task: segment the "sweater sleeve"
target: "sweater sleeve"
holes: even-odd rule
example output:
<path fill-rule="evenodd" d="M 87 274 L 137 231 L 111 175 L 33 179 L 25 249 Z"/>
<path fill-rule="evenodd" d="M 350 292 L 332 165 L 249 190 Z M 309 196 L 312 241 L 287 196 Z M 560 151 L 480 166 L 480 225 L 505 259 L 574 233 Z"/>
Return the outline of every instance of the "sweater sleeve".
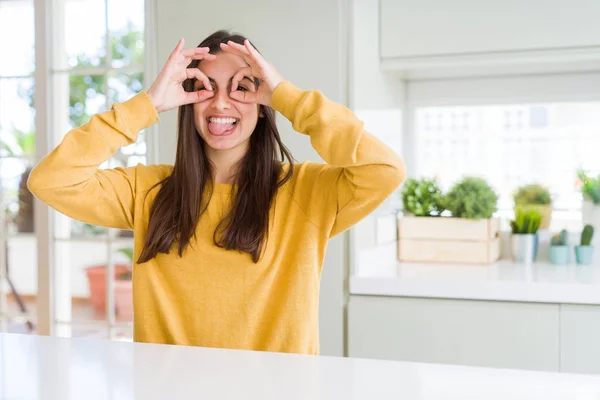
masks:
<path fill-rule="evenodd" d="M 398 188 L 405 178 L 406 172 L 403 160 L 386 145 L 364 130 L 364 125 L 348 108 L 330 101 L 317 91 L 303 91 L 287 81 L 280 83 L 273 94 L 272 106 L 289 120 L 296 131 L 309 136 L 312 146 L 327 164 L 305 164 L 300 168 L 292 194 L 310 221 L 316 224 L 329 236 L 333 236 L 346 230 L 375 210 Z"/>
<path fill-rule="evenodd" d="M 99 169 L 100 165 L 111 158 L 119 148 L 134 143 L 137 139 L 139 131 L 158 121 L 158 115 L 146 93 L 141 92 L 125 102 L 113 104 L 111 110 L 92 116 L 89 122 L 68 132 L 59 145 L 39 162 L 31 172 L 28 181 L 28 188 L 36 197 L 56 210 L 68 216 L 91 224 L 122 229 L 133 229 L 134 208 L 137 180 L 137 176 L 143 166 L 123 168 Z"/>

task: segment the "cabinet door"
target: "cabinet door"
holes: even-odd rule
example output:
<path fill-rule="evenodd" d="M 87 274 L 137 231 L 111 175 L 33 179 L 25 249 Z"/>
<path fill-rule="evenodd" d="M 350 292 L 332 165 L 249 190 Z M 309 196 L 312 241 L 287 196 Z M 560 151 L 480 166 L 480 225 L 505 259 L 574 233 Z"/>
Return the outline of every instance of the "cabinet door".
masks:
<path fill-rule="evenodd" d="M 560 332 L 560 353 L 561 357 L 560 368 L 561 372 L 578 373 L 587 373 L 600 374 L 600 306 L 576 305 L 561 305 Z"/>
<path fill-rule="evenodd" d="M 596 0 L 500 0 L 381 0 L 381 54 L 383 58 L 404 57 L 420 57 L 483 54 L 502 52 L 520 52 L 546 50 L 561 50 L 571 48 L 583 48 L 600 45 L 600 25 L 597 20 L 600 13 L 600 2 Z"/>
<path fill-rule="evenodd" d="M 351 296 L 348 306 L 348 349 L 350 357 L 356 357 L 494 367 L 557 371 L 559 367 L 559 306 L 551 304 L 497 302 L 393 297 Z"/>

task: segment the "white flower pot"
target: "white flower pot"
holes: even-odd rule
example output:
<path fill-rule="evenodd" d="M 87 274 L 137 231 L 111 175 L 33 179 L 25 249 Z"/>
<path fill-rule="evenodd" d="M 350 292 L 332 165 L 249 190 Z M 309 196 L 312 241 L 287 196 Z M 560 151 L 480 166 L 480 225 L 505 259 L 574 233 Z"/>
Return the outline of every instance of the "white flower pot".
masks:
<path fill-rule="evenodd" d="M 594 227 L 594 233 L 591 245 L 596 248 L 600 248 L 600 205 L 595 205 L 592 201 L 588 200 L 584 200 L 582 210 L 582 221 L 583 225 L 589 224 Z M 599 252 L 594 252 L 593 258 L 593 262 L 600 262 Z"/>
<path fill-rule="evenodd" d="M 516 262 L 529 264 L 535 262 L 535 246 L 536 234 L 513 234 L 511 238 L 511 248 L 513 260 Z"/>

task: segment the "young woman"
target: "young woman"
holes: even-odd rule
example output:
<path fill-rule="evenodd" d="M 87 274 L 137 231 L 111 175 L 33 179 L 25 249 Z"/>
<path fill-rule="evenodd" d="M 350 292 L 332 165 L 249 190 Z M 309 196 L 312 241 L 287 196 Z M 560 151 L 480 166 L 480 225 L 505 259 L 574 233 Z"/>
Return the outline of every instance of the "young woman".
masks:
<path fill-rule="evenodd" d="M 321 270 L 328 240 L 368 215 L 399 187 L 405 176 L 404 163 L 395 153 L 363 129 L 363 124 L 346 108 L 328 101 L 319 91 L 302 91 L 280 75 L 244 37 L 219 30 L 194 49 L 185 49 L 181 39 L 151 88 L 91 118 L 88 123 L 69 132 L 61 143 L 33 169 L 27 186 L 39 199 L 65 215 L 92 224 L 134 231 L 136 262 L 133 269 L 134 341 L 313 354 L 318 354 L 318 305 Z M 157 122 L 159 113 L 179 107 L 177 155 L 174 165 L 153 165 L 99 170 L 99 166 L 121 147 L 135 142 L 139 131 Z M 305 162 L 294 164 L 276 129 L 274 109 L 291 121 L 295 130 L 306 135 L 327 164 Z"/>

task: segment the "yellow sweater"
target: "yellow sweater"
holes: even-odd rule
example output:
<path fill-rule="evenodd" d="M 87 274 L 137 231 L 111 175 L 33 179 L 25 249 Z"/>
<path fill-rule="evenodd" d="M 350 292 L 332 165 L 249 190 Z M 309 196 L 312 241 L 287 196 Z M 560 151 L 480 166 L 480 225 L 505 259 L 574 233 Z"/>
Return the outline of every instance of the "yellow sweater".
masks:
<path fill-rule="evenodd" d="M 256 265 L 249 255 L 216 247 L 213 243 L 213 232 L 230 205 L 230 186 L 217 184 L 213 196 L 197 227 L 196 235 L 180 259 L 176 253 L 161 254 L 148 262 L 133 266 L 134 341 L 312 354 L 318 354 L 318 305 L 321 271 L 328 239 L 352 226 L 379 206 L 404 181 L 405 169 L 402 160 L 385 145 L 363 130 L 363 123 L 347 108 L 329 101 L 319 91 L 303 91 L 287 81 L 279 85 L 273 94 L 272 107 L 292 122 L 295 130 L 309 136 L 313 146 L 327 164 L 306 162 L 295 165 L 294 176 L 277 192 L 268 243 L 264 255 Z M 139 131 L 157 122 L 158 116 L 146 93 L 142 92 L 125 102 L 115 104 L 109 111 L 93 116 L 88 123 L 69 132 L 60 144 L 35 167 L 30 176 L 28 186 L 35 196 L 63 214 L 91 224 L 133 230 L 135 260 L 139 257 L 148 227 L 150 208 L 158 188 L 143 196 L 152 185 L 171 174 L 172 166 L 155 165 L 99 170 L 99 166 L 108 159 L 121 147 L 135 142 Z"/>

